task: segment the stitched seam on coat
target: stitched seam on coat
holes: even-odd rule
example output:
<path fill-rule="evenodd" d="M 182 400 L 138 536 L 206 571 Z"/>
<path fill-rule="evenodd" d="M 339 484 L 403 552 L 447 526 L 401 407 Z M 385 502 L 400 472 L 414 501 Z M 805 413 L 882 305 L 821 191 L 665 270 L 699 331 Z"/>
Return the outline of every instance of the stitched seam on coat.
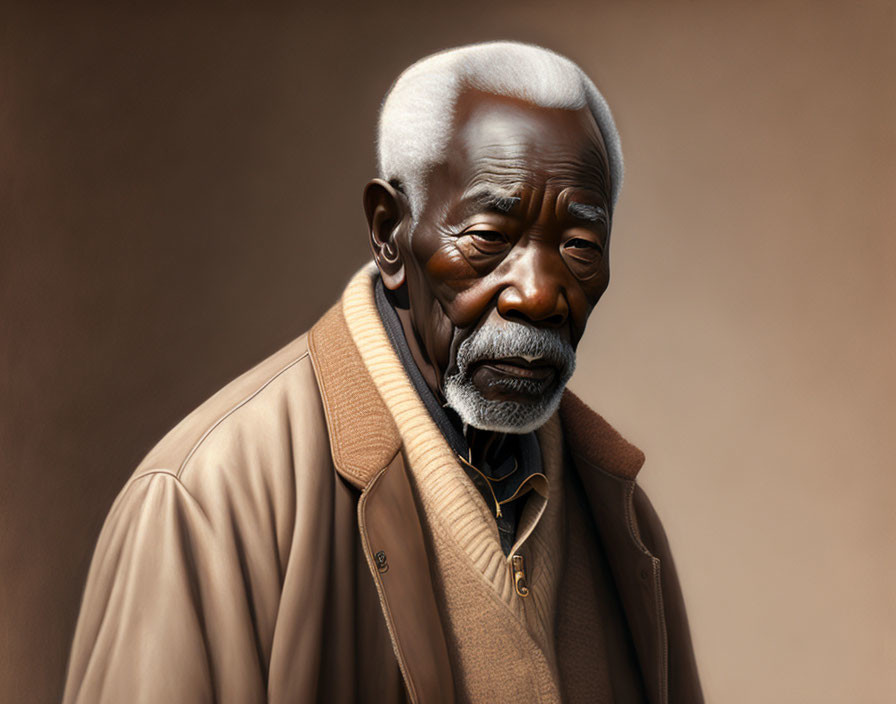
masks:
<path fill-rule="evenodd" d="M 659 616 L 658 623 L 659 636 L 662 643 L 662 654 L 659 666 L 660 670 L 659 675 L 659 679 L 661 687 L 661 698 L 662 704 L 668 704 L 668 636 L 665 619 L 665 613 L 663 597 L 661 585 L 661 561 L 654 556 L 653 561 L 654 584 L 655 590 L 655 607 Z"/>
<path fill-rule="evenodd" d="M 208 428 L 194 445 L 180 465 L 174 476 L 179 480 L 189 462 L 202 444 L 220 425 L 225 420 L 242 407 L 249 403 L 263 391 L 273 382 L 282 375 L 310 355 L 307 350 L 300 356 L 281 369 L 254 391 L 241 401 L 237 403 L 221 416 Z"/>
<path fill-rule="evenodd" d="M 122 489 L 122 496 L 134 484 L 145 478 L 149 478 L 155 475 L 166 475 L 172 478 L 183 493 L 195 506 L 200 512 L 207 523 L 211 522 L 203 506 L 190 491 L 177 474 L 167 469 L 158 468 L 145 471 L 129 479 Z"/>

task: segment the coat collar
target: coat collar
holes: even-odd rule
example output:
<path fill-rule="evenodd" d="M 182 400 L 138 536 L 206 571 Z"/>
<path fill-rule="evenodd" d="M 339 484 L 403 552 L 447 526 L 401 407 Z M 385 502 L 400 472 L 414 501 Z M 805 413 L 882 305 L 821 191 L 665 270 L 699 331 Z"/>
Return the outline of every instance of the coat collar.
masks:
<path fill-rule="evenodd" d="M 376 267 L 371 262 L 355 275 L 342 297 L 312 328 L 309 334 L 309 348 L 321 394 L 328 427 L 332 455 L 337 472 L 353 485 L 362 490 L 366 489 L 378 472 L 386 466 L 400 449 L 401 441 L 397 426 L 379 393 L 357 347 L 365 341 L 347 322 L 345 308 L 367 292 L 372 302 Z M 574 455 L 620 479 L 633 480 L 644 463 L 644 455 L 567 388 L 562 399 L 559 412 L 566 439 Z M 355 329 L 359 325 L 383 327 L 374 310 L 360 313 L 357 304 L 350 309 Z"/>
<path fill-rule="evenodd" d="M 309 331 L 309 351 L 321 393 L 329 434 L 331 452 L 336 470 L 343 478 L 362 491 L 368 487 L 378 472 L 388 465 L 400 448 L 401 441 L 397 427 L 363 362 L 346 323 L 341 302 L 331 308 Z"/>

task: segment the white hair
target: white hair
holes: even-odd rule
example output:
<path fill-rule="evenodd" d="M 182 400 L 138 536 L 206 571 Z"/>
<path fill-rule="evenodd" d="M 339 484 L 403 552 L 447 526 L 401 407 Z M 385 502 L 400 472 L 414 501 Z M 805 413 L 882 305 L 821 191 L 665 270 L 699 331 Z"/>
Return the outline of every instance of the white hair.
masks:
<path fill-rule="evenodd" d="M 412 214 L 415 221 L 424 207 L 425 199 L 423 184 L 428 171 L 441 161 L 450 138 L 456 100 L 464 89 L 474 89 L 502 96 L 522 99 L 540 107 L 571 109 L 589 108 L 600 130 L 606 147 L 611 183 L 611 199 L 615 207 L 623 181 L 623 161 L 619 136 L 607 102 L 581 68 L 569 59 L 539 46 L 510 41 L 496 41 L 468 45 L 443 51 L 421 59 L 402 72 L 386 95 L 380 113 L 377 137 L 378 164 L 380 176 L 388 181 L 401 183 L 410 201 Z"/>

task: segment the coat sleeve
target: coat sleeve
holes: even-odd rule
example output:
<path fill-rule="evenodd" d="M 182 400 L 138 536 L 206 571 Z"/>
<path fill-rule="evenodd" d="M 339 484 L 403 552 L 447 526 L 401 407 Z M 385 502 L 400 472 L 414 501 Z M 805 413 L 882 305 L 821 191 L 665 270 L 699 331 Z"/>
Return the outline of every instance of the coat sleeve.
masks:
<path fill-rule="evenodd" d="M 223 540 L 203 509 L 173 473 L 158 471 L 131 480 L 116 500 L 101 532 L 87 581 L 69 665 L 64 703 L 161 702 L 264 701 L 264 681 L 257 649 L 252 612 L 232 541 Z"/>
<path fill-rule="evenodd" d="M 302 569 L 310 562 L 321 561 L 329 549 L 330 485 L 311 472 L 302 472 L 298 487 L 288 479 L 292 472 L 281 472 L 276 480 L 245 456 L 238 472 L 225 460 L 204 461 L 187 485 L 173 473 L 159 469 L 131 479 L 116 500 L 101 531 L 86 584 L 69 665 L 63 704 L 218 702 L 246 704 L 268 701 L 272 652 L 279 642 L 287 643 L 289 667 L 290 690 L 314 700 L 326 589 L 326 571 Z M 285 617 L 280 603 L 284 585 L 290 589 L 290 599 L 302 615 L 299 642 L 283 636 L 297 629 L 277 624 Z"/>
<path fill-rule="evenodd" d="M 302 352 L 302 340 L 230 384 L 182 421 L 151 450 L 114 502 L 99 536 L 88 574 L 68 667 L 63 704 L 202 703 L 238 704 L 317 700 L 322 665 L 321 646 L 328 642 L 329 570 L 333 562 L 335 507 L 342 525 L 351 525 L 355 504 L 337 488 L 325 418 L 311 363 Z M 341 554 L 353 554 L 344 545 Z"/>

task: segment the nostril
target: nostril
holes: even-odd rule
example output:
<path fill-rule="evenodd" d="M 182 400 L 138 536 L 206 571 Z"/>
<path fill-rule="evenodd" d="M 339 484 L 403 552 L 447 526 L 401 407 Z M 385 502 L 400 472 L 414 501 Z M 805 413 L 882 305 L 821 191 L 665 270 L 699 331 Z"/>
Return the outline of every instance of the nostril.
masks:
<path fill-rule="evenodd" d="M 512 320 L 520 321 L 529 324 L 536 324 L 551 327 L 558 327 L 564 324 L 566 320 L 566 316 L 559 313 L 555 313 L 545 317 L 535 317 L 527 315 L 522 311 L 516 308 L 512 308 L 502 313 L 503 317 Z"/>
<path fill-rule="evenodd" d="M 516 309 L 511 309 L 504 312 L 504 317 L 508 319 L 521 321 L 527 323 L 531 322 L 528 316 L 527 316 L 520 311 Z"/>

